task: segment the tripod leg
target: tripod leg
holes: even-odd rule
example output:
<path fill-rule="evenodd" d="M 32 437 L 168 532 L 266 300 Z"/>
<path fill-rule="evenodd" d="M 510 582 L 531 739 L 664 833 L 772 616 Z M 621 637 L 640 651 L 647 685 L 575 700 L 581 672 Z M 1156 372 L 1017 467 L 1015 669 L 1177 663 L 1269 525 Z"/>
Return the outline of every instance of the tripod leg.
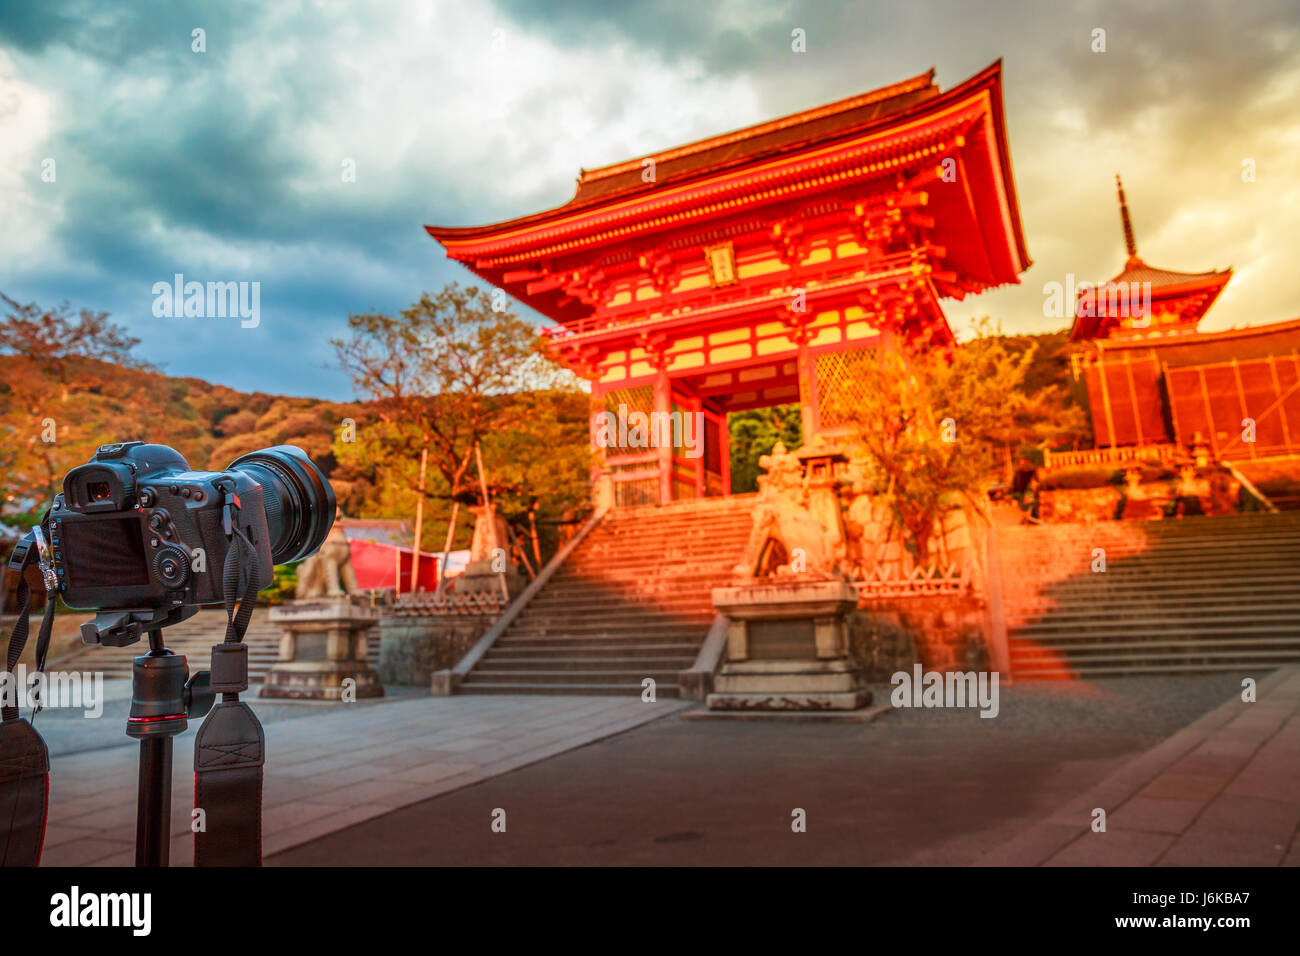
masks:
<path fill-rule="evenodd" d="M 138 788 L 135 866 L 165 867 L 169 865 L 172 776 L 172 738 L 169 734 L 140 739 L 139 784 Z"/>

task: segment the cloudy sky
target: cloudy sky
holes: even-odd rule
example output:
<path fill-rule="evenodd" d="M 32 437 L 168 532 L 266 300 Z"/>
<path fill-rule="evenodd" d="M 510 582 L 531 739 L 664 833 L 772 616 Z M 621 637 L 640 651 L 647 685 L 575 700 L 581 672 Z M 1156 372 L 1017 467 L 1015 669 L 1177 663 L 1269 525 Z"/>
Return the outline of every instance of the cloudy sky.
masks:
<path fill-rule="evenodd" d="M 568 200 L 577 172 L 851 95 L 934 67 L 944 89 L 1002 57 L 1010 141 L 1032 266 L 1022 284 L 946 306 L 954 328 L 987 313 L 1013 331 L 1046 331 L 1065 323 L 1043 317 L 1044 282 L 1111 277 L 1124 257 L 1113 176 L 1124 174 L 1141 254 L 1152 265 L 1190 271 L 1234 266 L 1236 275 L 1203 327 L 1213 329 L 1300 317 L 1300 0 L 1229 3 L 1169 2 L 757 2 L 681 0 L 631 5 L 598 0 L 503 0 L 128 2 L 105 0 L 0 0 L 0 290 L 18 299 L 107 310 L 142 340 L 139 352 L 172 374 L 193 375 L 245 389 L 344 399 L 351 392 L 327 345 L 353 311 L 395 310 L 449 281 L 473 278 L 443 258 L 423 224 L 479 224 L 533 212 Z M 189 279 L 261 282 L 261 323 L 254 329 L 233 320 L 154 317 L 152 287 L 179 272 Z M 806 30 L 807 53 L 791 52 L 793 29 Z M 1106 30 L 1104 54 L 1091 50 L 1096 29 Z M 202 29 L 207 52 L 194 52 L 193 30 Z M 1242 182 L 1245 160 L 1253 160 L 1256 182 Z"/>

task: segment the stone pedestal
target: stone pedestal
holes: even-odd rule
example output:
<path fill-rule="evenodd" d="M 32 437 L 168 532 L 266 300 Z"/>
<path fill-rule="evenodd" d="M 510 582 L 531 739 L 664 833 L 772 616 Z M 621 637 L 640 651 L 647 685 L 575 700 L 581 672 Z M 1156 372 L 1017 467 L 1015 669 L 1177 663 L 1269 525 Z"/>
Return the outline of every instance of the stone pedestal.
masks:
<path fill-rule="evenodd" d="M 845 618 L 857 605 L 857 592 L 848 582 L 837 580 L 754 584 L 713 589 L 713 606 L 730 619 L 725 662 L 706 701 L 709 709 L 779 711 L 856 710 L 872 701 L 862 671 L 850 655 Z"/>
<path fill-rule="evenodd" d="M 356 699 L 384 696 L 384 689 L 376 672 L 367 661 L 367 633 L 380 619 L 380 609 L 345 596 L 291 600 L 270 610 L 269 620 L 282 628 L 279 658 L 267 674 L 259 696 L 271 698 L 338 700 L 342 697 L 344 679 L 355 680 Z"/>
<path fill-rule="evenodd" d="M 506 584 L 506 599 L 512 600 L 527 587 L 528 580 L 517 564 L 505 562 L 504 572 L 493 570 L 494 559 L 486 558 L 469 562 L 464 572 L 448 582 L 457 594 L 485 593 L 496 595 L 501 595 L 501 581 L 503 576 Z"/>

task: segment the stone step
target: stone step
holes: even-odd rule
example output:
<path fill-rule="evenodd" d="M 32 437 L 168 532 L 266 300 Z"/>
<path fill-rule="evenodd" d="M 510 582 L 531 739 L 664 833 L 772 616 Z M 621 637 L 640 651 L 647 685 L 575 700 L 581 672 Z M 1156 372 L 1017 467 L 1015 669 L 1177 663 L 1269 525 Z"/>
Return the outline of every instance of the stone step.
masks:
<path fill-rule="evenodd" d="M 1058 601 L 1048 597 L 1013 605 L 1007 604 L 1006 614 L 1009 619 L 1016 617 L 1030 618 L 1048 613 L 1057 618 L 1079 615 L 1089 617 L 1121 616 L 1146 610 L 1164 612 L 1186 611 L 1191 614 L 1201 607 L 1216 608 L 1257 608 L 1265 601 L 1274 606 L 1300 606 L 1300 591 L 1288 584 L 1247 592 L 1232 591 L 1222 594 L 1202 594 L 1165 599 L 1158 594 L 1149 594 L 1129 597 L 1120 602 L 1110 603 L 1100 608 L 1091 602 Z"/>
<path fill-rule="evenodd" d="M 698 650 L 698 644 L 694 642 L 672 643 L 656 643 L 643 640 L 599 643 L 580 641 L 570 642 L 550 641 L 534 643 L 510 641 L 504 638 L 487 651 L 482 660 L 510 659 L 515 660 L 559 660 L 594 655 L 616 655 L 624 658 L 661 657 L 692 657 Z"/>
<path fill-rule="evenodd" d="M 590 696 L 634 696 L 639 698 L 644 690 L 639 681 L 633 684 L 560 683 L 510 682 L 470 682 L 468 679 L 458 686 L 458 693 L 475 694 L 536 694 Z M 680 696 L 679 684 L 656 681 L 656 698 L 676 698 Z"/>
<path fill-rule="evenodd" d="M 643 665 L 651 676 L 657 672 L 670 672 L 675 675 L 679 671 L 690 667 L 694 660 L 693 656 L 666 657 L 658 656 L 630 656 L 616 655 L 609 657 L 550 657 L 539 659 L 520 659 L 513 656 L 499 657 L 485 657 L 474 669 L 481 673 L 497 676 L 508 673 L 538 672 L 625 671 L 631 669 L 631 664 Z"/>
<path fill-rule="evenodd" d="M 1123 637 L 1137 637 L 1141 636 L 1168 637 L 1172 634 L 1187 636 L 1210 636 L 1225 641 L 1236 639 L 1238 635 L 1275 634 L 1285 635 L 1298 633 L 1296 623 L 1286 621 L 1273 624 L 1237 624 L 1206 628 L 1179 626 L 1139 629 L 1118 626 L 1111 628 L 1096 628 L 1084 636 L 1093 637 L 1108 633 Z M 1069 640 L 1058 635 L 1037 635 L 1030 629 L 1019 629 L 1013 632 L 1008 630 L 1008 639 L 1015 638 L 1024 640 L 1033 639 L 1040 643 L 1046 643 L 1053 640 Z"/>
<path fill-rule="evenodd" d="M 1178 576 L 1154 580 L 1131 579 L 1108 572 L 1078 578 L 1044 582 L 1036 593 L 1048 592 L 1053 595 L 1075 593 L 1087 596 L 1108 589 L 1136 592 L 1164 586 L 1179 590 L 1203 590 L 1208 585 L 1217 588 L 1223 585 L 1246 588 L 1261 585 L 1283 585 L 1297 580 L 1297 572 L 1286 574 L 1275 574 L 1237 577 L 1231 574 Z M 1011 589 L 1010 595 L 1033 593 L 1022 587 Z"/>
<path fill-rule="evenodd" d="M 677 696 L 676 674 L 692 665 L 715 615 L 710 598 L 713 587 L 728 585 L 748 539 L 752 520 L 749 500 L 732 500 L 723 505 L 708 501 L 608 513 L 460 684 L 465 693 L 509 693 L 642 694 L 641 681 L 648 676 L 656 681 L 658 695 Z"/>
<path fill-rule="evenodd" d="M 1244 612 L 1240 609 L 1208 609 L 1180 614 L 1171 608 L 1168 613 L 1153 616 L 1133 614 L 1086 617 L 1082 615 L 1065 617 L 1053 615 L 1012 626 L 1008 621 L 1009 629 L 1019 634 L 1032 632 L 1038 634 L 1072 633 L 1082 630 L 1105 631 L 1146 628 L 1178 629 L 1190 625 L 1214 625 L 1218 627 L 1231 627 L 1246 620 L 1255 624 L 1290 625 L 1300 630 L 1300 602 L 1290 608 L 1273 606 L 1260 610 Z"/>
<path fill-rule="evenodd" d="M 529 669 L 508 671 L 500 669 L 482 670 L 476 667 L 466 678 L 466 682 L 481 683 L 485 682 L 504 683 L 511 682 L 534 683 L 549 683 L 617 684 L 625 686 L 639 686 L 647 678 L 654 679 L 656 684 L 676 682 L 679 667 L 660 670 L 629 668 L 580 669 Z"/>
<path fill-rule="evenodd" d="M 1265 639 L 1230 642 L 1203 640 L 1197 641 L 1168 641 L 1120 642 L 1084 645 L 1071 645 L 1063 656 L 1063 648 L 1048 646 L 1011 646 L 1011 657 L 1013 662 L 1029 663 L 1037 661 L 1059 662 L 1063 659 L 1073 662 L 1095 661 L 1106 655 L 1117 654 L 1115 659 L 1154 656 L 1162 657 L 1181 652 L 1188 656 L 1275 656 L 1280 652 L 1300 652 L 1300 638 L 1269 640 Z M 1130 653 L 1116 654 L 1122 651 Z"/>
<path fill-rule="evenodd" d="M 1300 521 L 1295 515 L 1249 515 L 1089 526 L 1068 542 L 1047 527 L 1008 533 L 1002 555 L 1009 649 L 1016 678 L 1047 679 L 1146 673 L 1184 673 L 1263 668 L 1300 659 Z M 1105 573 L 1090 572 L 1094 547 L 1105 547 L 1108 567 Z"/>
<path fill-rule="evenodd" d="M 1036 670 L 1032 669 L 1014 671 L 1015 680 L 1070 680 L 1092 678 L 1173 674 L 1237 672 L 1242 671 L 1257 673 L 1282 667 L 1293 666 L 1300 661 L 1299 655 L 1293 659 L 1283 658 L 1245 663 L 1226 661 L 1204 664 L 1193 664 L 1174 661 L 1151 661 L 1114 666 L 1086 666 Z"/>
<path fill-rule="evenodd" d="M 1258 660 L 1283 660 L 1300 661 L 1300 644 L 1290 648 L 1278 648 L 1258 650 L 1240 649 L 1219 650 L 1155 651 L 1145 654 L 1138 652 L 1126 653 L 1094 654 L 1083 657 L 1063 659 L 1022 659 L 1017 662 L 1021 672 L 1030 672 L 1036 668 L 1055 669 L 1066 667 L 1083 669 L 1103 665 L 1113 666 L 1136 663 L 1183 663 L 1204 664 L 1222 661 L 1239 662 L 1248 667 Z"/>
<path fill-rule="evenodd" d="M 578 636 L 609 631 L 620 632 L 630 629 L 647 631 L 686 632 L 694 633 L 709 626 L 711 619 L 699 618 L 692 620 L 688 618 L 665 619 L 658 617 L 640 620 L 625 615 L 616 619 L 585 618 L 581 616 L 560 617 L 559 615 L 515 620 L 507 631 L 514 635 L 543 636 L 560 633 Z"/>
<path fill-rule="evenodd" d="M 608 632 L 575 636 L 541 636 L 504 634 L 493 647 L 513 649 L 522 648 L 563 648 L 608 646 L 613 647 L 626 646 L 645 647 L 682 646 L 689 643 L 697 647 L 706 635 L 704 630 L 694 632 L 694 641 L 683 640 L 681 633 L 663 634 L 652 631 L 638 631 L 631 630 L 624 632 Z"/>

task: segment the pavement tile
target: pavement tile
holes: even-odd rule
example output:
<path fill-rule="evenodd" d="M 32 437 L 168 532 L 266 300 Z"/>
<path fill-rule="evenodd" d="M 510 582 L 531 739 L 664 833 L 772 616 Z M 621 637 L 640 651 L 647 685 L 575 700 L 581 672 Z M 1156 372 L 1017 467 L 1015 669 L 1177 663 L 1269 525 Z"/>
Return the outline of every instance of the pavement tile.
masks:
<path fill-rule="evenodd" d="M 1209 803 L 1186 835 L 1189 839 L 1201 838 L 1206 831 L 1246 835 L 1257 838 L 1270 844 L 1280 843 L 1285 850 L 1300 823 L 1300 800 L 1282 801 L 1256 797 L 1223 794 Z"/>
<path fill-rule="evenodd" d="M 352 806 L 370 803 L 394 807 L 401 806 L 424 798 L 425 788 L 419 784 L 385 780 L 371 780 L 315 795 L 312 802 L 322 804 L 337 804 Z"/>
<path fill-rule="evenodd" d="M 1250 837 L 1243 834 L 1199 829 L 1182 836 L 1158 861 L 1159 866 L 1196 866 L 1221 867 L 1244 866 L 1277 866 L 1284 856 L 1285 848 L 1270 841 Z"/>
<path fill-rule="evenodd" d="M 1138 796 L 1158 799 L 1193 800 L 1202 803 L 1212 798 L 1221 791 L 1231 778 L 1229 774 L 1203 774 L 1177 773 L 1172 771 L 1162 774 L 1141 790 Z"/>
<path fill-rule="evenodd" d="M 42 851 L 40 862 L 42 867 L 75 866 L 90 864 L 125 850 L 130 850 L 134 859 L 134 844 L 104 839 L 96 837 L 69 842 Z"/>
<path fill-rule="evenodd" d="M 385 779 L 397 782 L 414 783 L 418 784 L 433 783 L 444 778 L 469 770 L 475 769 L 477 765 L 468 762 L 459 764 L 438 762 L 422 765 L 388 775 Z"/>
<path fill-rule="evenodd" d="M 287 829 L 301 825 L 317 817 L 329 815 L 338 811 L 338 804 L 319 802 L 312 800 L 299 800 L 294 802 L 263 811 L 263 832 L 267 833 L 280 829 Z"/>
<path fill-rule="evenodd" d="M 1071 842 L 1086 832 L 1086 824 L 1046 821 L 1036 826 L 1026 827 L 1001 846 L 996 847 L 976 860 L 974 866 L 1033 866 L 1043 864 Z"/>
<path fill-rule="evenodd" d="M 264 779 L 264 854 L 269 855 L 404 806 L 425 800 L 680 710 L 685 704 L 673 700 L 649 708 L 638 699 L 506 696 L 496 697 L 412 698 L 357 710 L 324 709 L 267 726 L 268 759 Z M 126 746 L 59 756 L 53 759 L 46 865 L 129 865 L 133 862 L 138 750 Z M 174 752 L 171 863 L 181 866 L 192 864 L 193 840 L 189 828 L 193 795 L 193 747 L 182 743 Z"/>
<path fill-rule="evenodd" d="M 391 811 L 391 807 L 375 804 L 364 804 L 342 809 L 335 808 L 335 813 L 317 818 L 301 825 L 269 833 L 264 831 L 263 842 L 263 857 L 272 854 Z M 347 860 L 340 860 L 338 865 L 347 865 Z"/>
<path fill-rule="evenodd" d="M 1055 866 L 1149 866 L 1155 863 L 1175 839 L 1174 835 L 1131 830 L 1109 829 L 1105 832 L 1094 832 L 1090 830 L 1056 854 L 1044 865 Z"/>
<path fill-rule="evenodd" d="M 1102 849 L 1107 842 L 1090 840 L 1090 832 L 1051 856 L 1050 864 L 1104 865 L 1109 858 L 1121 865 L 1276 865 L 1291 856 L 1300 815 L 1300 668 L 1281 668 L 1260 683 L 1259 701 L 1252 704 L 1231 700 L 1140 757 L 1098 786 L 988 857 L 1023 863 L 1033 862 L 1036 846 L 1053 842 L 1066 822 L 1076 820 L 1090 802 L 1099 807 L 1113 800 L 1119 807 L 1109 815 L 1107 837 L 1122 836 L 1122 841 L 1111 841 L 1109 854 Z M 1126 798 L 1119 792 L 1127 787 L 1131 796 Z"/>

